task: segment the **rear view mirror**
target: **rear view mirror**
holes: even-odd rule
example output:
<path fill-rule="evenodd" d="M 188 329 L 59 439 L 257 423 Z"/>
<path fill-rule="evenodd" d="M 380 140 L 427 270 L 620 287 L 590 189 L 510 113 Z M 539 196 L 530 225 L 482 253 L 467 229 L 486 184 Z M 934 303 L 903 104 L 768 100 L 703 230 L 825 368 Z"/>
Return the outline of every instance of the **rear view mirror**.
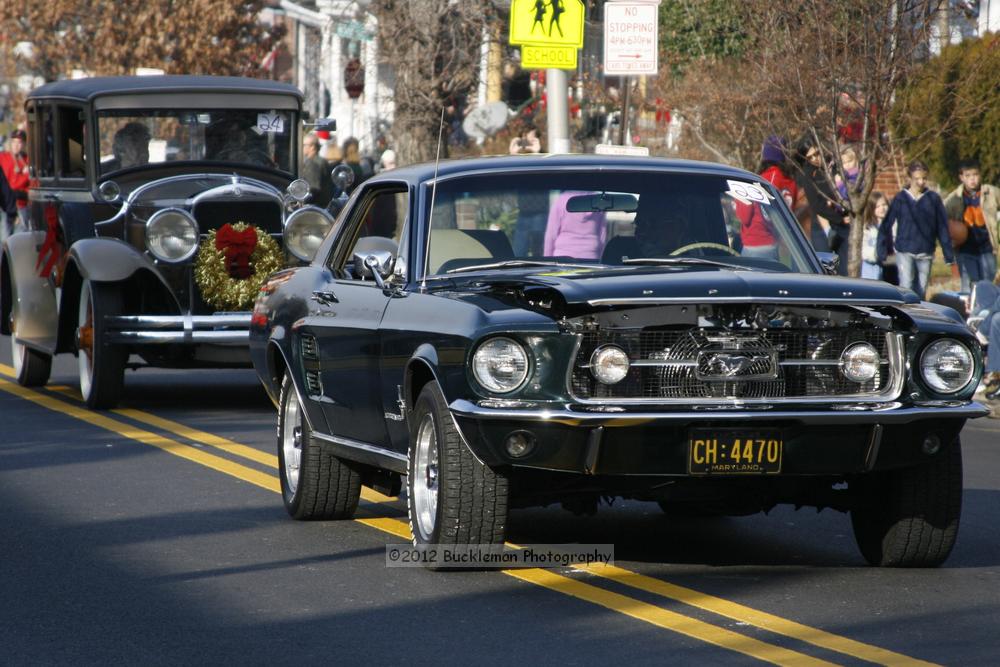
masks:
<path fill-rule="evenodd" d="M 611 211 L 624 212 L 636 212 L 638 205 L 638 199 L 635 195 L 618 193 L 614 194 L 608 193 L 598 193 L 573 196 L 568 199 L 566 205 L 567 212 L 576 213 L 603 212 Z"/>

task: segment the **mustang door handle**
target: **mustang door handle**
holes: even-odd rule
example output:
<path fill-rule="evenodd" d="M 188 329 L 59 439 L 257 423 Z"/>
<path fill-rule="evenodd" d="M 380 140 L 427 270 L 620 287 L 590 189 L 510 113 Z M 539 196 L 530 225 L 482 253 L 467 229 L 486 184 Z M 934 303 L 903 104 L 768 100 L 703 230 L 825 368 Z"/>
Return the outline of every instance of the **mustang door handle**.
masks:
<path fill-rule="evenodd" d="M 317 290 L 312 293 L 311 299 L 322 304 L 339 303 L 339 299 L 333 291 L 329 291 Z"/>

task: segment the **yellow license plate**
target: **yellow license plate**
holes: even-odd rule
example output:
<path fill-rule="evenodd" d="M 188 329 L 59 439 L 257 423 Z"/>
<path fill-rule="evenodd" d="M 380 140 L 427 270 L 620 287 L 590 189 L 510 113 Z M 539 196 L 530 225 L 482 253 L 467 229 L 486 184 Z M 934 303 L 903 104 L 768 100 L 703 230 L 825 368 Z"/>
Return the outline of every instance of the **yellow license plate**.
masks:
<path fill-rule="evenodd" d="M 706 475 L 776 474 L 781 472 L 783 448 L 783 440 L 780 433 L 775 430 L 715 429 L 692 429 L 689 434 L 688 470 L 690 474 Z"/>

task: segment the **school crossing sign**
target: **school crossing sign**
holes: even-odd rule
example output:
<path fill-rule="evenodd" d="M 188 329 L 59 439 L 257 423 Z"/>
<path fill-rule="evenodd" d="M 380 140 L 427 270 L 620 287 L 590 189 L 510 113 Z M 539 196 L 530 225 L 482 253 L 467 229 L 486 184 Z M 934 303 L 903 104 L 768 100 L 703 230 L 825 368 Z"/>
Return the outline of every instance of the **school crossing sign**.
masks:
<path fill-rule="evenodd" d="M 577 65 L 577 50 L 583 46 L 584 32 L 585 6 L 582 0 L 511 0 L 509 43 L 522 46 L 522 67 L 530 69 L 543 69 L 550 68 L 575 69 Z"/>

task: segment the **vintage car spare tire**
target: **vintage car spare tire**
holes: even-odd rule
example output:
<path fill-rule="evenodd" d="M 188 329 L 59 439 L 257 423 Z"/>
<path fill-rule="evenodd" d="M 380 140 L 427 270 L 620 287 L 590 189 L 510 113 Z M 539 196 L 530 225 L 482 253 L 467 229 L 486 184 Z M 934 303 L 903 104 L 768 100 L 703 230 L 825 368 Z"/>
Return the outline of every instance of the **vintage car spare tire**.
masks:
<path fill-rule="evenodd" d="M 439 386 L 430 381 L 422 390 L 414 405 L 410 427 L 409 457 L 407 483 L 407 499 L 409 522 L 414 545 L 503 544 L 508 508 L 508 481 L 506 477 L 478 461 L 462 440 Z"/>
<path fill-rule="evenodd" d="M 350 519 L 354 516 L 360 498 L 361 475 L 353 465 L 324 450 L 314 439 L 291 379 L 287 374 L 282 384 L 279 402 L 278 444 L 279 474 L 284 505 L 291 518 L 302 520 Z"/>
<path fill-rule="evenodd" d="M 960 442 L 957 438 L 953 443 L 917 466 L 875 474 L 863 480 L 861 505 L 852 511 L 851 516 L 855 536 L 861 552 L 870 564 L 885 567 L 933 567 L 942 564 L 948 557 L 956 541 L 960 518 L 962 497 L 962 459 Z"/>
<path fill-rule="evenodd" d="M 122 394 L 127 353 L 125 348 L 107 343 L 105 317 L 119 315 L 122 311 L 122 297 L 120 291 L 112 284 L 94 283 L 86 278 L 81 285 L 76 337 L 78 352 L 79 377 L 81 394 L 87 406 L 93 409 L 109 409 L 117 406 Z"/>

